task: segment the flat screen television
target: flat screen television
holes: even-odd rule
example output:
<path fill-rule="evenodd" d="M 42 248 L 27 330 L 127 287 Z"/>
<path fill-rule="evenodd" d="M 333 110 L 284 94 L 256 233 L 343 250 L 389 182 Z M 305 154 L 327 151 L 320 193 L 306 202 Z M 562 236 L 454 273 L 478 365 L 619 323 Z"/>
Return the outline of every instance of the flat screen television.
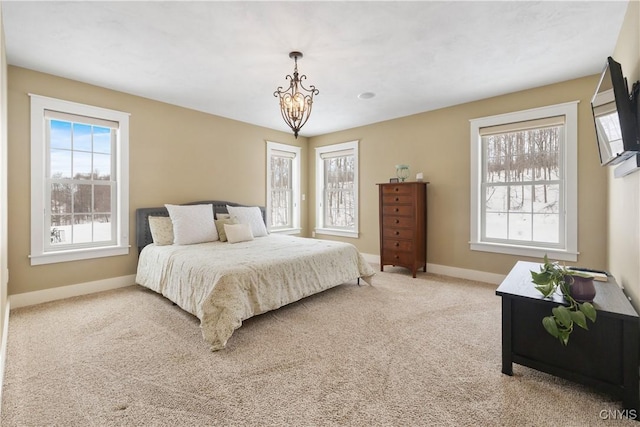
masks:
<path fill-rule="evenodd" d="M 638 122 L 635 103 L 638 102 L 629 93 L 626 79 L 623 77 L 621 65 L 612 58 L 608 57 L 597 87 L 591 102 L 601 163 L 603 166 L 617 164 L 637 154 L 640 149 Z"/>

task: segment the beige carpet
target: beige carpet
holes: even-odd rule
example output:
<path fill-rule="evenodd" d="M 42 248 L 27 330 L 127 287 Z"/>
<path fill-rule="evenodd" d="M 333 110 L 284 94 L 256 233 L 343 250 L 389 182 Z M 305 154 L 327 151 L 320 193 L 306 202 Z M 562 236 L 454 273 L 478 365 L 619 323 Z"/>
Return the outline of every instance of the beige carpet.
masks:
<path fill-rule="evenodd" d="M 159 295 L 137 286 L 20 309 L 11 312 L 8 354 L 2 404 L 2 426 L 160 426 L 267 425 L 322 426 L 326 425 L 407 426 L 542 426 L 639 425 L 631 421 L 602 421 L 599 413 L 620 409 L 620 403 L 592 390 L 515 364 L 513 377 L 501 375 L 500 320 L 500 298 L 495 295 L 496 286 L 421 273 L 413 280 L 406 270 L 387 268 L 388 272 L 376 274 L 373 287 L 346 284 L 275 311 L 246 321 L 230 340 L 226 350 L 211 353 L 202 340 L 198 321 Z"/>

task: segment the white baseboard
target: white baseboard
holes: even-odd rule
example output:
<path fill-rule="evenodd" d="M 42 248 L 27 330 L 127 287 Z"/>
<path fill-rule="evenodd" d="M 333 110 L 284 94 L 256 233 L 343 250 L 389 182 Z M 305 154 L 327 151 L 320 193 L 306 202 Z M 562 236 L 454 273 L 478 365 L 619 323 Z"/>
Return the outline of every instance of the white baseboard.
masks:
<path fill-rule="evenodd" d="M 361 254 L 367 262 L 379 264 L 380 260 L 380 256 L 378 255 L 365 253 L 361 253 Z"/>
<path fill-rule="evenodd" d="M 506 276 L 498 274 L 480 271 L 447 266 L 429 263 L 427 263 L 427 272 L 449 276 L 464 279 L 480 281 L 498 285 L 503 281 Z M 379 264 L 380 262 L 380 255 L 362 253 L 363 256 L 367 262 Z"/>
<path fill-rule="evenodd" d="M 134 285 L 135 283 L 135 275 L 129 275 L 118 277 L 77 284 L 18 294 L 10 295 L 9 300 L 12 309 L 38 304 L 46 302 L 99 292 Z"/>
<path fill-rule="evenodd" d="M 9 297 L 8 305 L 12 308 L 18 308 L 66 298 L 114 289 L 129 286 L 135 284 L 135 275 L 130 275 L 90 282 L 24 293 L 11 295 Z M 464 279 L 482 281 L 487 283 L 500 284 L 506 276 L 492 273 L 428 263 L 427 266 L 427 271 L 432 273 L 450 276 Z M 379 263 L 379 255 L 362 253 L 365 260 L 371 263 Z"/>
<path fill-rule="evenodd" d="M 12 309 L 83 295 L 129 286 L 135 284 L 135 275 L 129 275 L 96 281 L 18 294 L 10 295 L 8 304 Z M 506 276 L 498 274 L 480 271 L 440 265 L 429 263 L 427 265 L 427 272 L 465 279 L 481 281 L 496 284 L 500 284 Z M 378 264 L 380 260 L 379 255 L 362 253 L 363 256 L 367 262 Z"/>
<path fill-rule="evenodd" d="M 490 283 L 498 285 L 505 279 L 506 275 L 503 275 L 492 273 L 474 270 L 460 268 L 427 263 L 427 271 L 435 274 L 439 274 L 453 277 Z"/>

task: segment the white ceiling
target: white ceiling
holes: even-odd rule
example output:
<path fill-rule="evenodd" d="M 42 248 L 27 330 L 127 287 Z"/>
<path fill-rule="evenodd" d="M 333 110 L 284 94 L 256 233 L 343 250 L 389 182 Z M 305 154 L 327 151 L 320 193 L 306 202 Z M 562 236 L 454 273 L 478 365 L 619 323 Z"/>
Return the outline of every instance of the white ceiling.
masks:
<path fill-rule="evenodd" d="M 598 73 L 615 46 L 627 5 L 627 1 L 531 1 L 370 2 L 350 1 L 312 2 L 220 2 L 186 1 L 160 2 L 30 2 L 2 1 L 8 63 L 265 127 L 288 131 L 280 115 L 273 93 L 278 86 L 286 86 L 285 76 L 293 71 L 293 62 L 288 52 L 299 49 L 305 55 L 298 63 L 299 72 L 321 91 L 315 98 L 313 113 L 300 135 L 313 136 Z M 363 100 L 357 98 L 361 92 L 375 92 L 375 98 Z"/>

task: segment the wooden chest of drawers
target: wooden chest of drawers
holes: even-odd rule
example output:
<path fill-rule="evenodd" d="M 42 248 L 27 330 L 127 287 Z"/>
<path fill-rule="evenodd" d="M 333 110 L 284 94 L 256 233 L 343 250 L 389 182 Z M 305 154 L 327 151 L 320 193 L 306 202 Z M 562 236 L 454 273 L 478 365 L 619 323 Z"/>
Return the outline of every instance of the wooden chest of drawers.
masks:
<path fill-rule="evenodd" d="M 382 272 L 385 265 L 401 266 L 410 269 L 415 278 L 417 269 L 422 268 L 426 273 L 426 182 L 408 182 L 402 183 L 379 184 L 380 263 Z"/>

